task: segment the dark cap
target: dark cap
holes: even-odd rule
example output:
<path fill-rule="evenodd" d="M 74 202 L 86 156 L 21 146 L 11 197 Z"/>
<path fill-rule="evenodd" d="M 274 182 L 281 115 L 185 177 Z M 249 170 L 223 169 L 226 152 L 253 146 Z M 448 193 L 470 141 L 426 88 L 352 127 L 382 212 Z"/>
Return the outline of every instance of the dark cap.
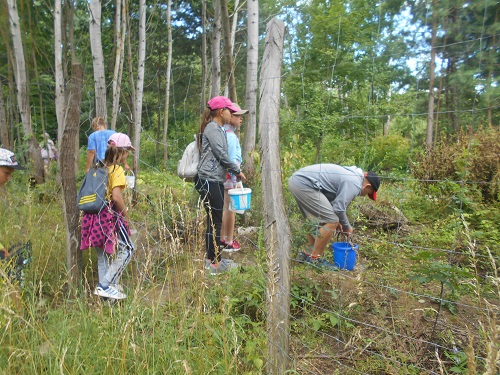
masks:
<path fill-rule="evenodd" d="M 379 188 L 380 184 L 380 180 L 379 176 L 375 173 L 371 171 L 369 171 L 365 174 L 365 178 L 367 179 L 374 190 L 374 192 L 373 193 L 368 195 L 372 200 L 376 201 L 376 194 Z"/>

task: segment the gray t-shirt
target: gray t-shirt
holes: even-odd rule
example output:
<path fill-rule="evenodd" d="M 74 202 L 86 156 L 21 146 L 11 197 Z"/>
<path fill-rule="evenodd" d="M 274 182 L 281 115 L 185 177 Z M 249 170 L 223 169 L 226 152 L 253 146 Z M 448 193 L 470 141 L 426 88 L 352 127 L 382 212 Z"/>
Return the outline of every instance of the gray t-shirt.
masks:
<path fill-rule="evenodd" d="M 364 176 L 362 170 L 354 166 L 346 167 L 333 164 L 315 164 L 300 169 L 294 173 L 294 176 L 300 177 L 306 186 L 318 190 L 325 195 L 332 205 L 332 208 L 339 218 L 339 221 L 344 230 L 350 229 L 350 224 L 346 213 L 348 206 L 353 199 L 360 194 Z"/>

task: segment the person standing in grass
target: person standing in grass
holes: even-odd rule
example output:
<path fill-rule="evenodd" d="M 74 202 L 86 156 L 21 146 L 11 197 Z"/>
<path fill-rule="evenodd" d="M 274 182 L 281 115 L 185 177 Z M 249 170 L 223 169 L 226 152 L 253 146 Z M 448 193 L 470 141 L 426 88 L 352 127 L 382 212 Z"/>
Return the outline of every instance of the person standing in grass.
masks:
<path fill-rule="evenodd" d="M 340 166 L 335 164 L 317 164 L 302 168 L 295 172 L 288 181 L 289 188 L 297 203 L 304 218 L 312 219 L 317 228 L 315 235 L 308 235 L 308 251 L 299 253 L 298 260 L 325 269 L 334 270 L 339 269 L 323 258 L 325 249 L 335 232 L 342 233 L 350 237 L 353 231 L 347 216 L 347 207 L 356 196 L 368 196 L 375 201 L 380 184 L 380 178 L 373 172 L 364 172 L 355 166 L 349 167 Z"/>
<path fill-rule="evenodd" d="M 14 153 L 4 148 L 0 148 L 0 197 L 6 193 L 5 189 L 5 185 L 10 181 L 15 170 L 26 170 L 23 166 L 19 165 Z M 18 313 L 23 313 L 23 308 L 20 290 L 18 286 L 15 286 L 10 296 L 13 306 Z M 0 259 L 6 259 L 8 262 L 11 255 L 4 245 L 0 243 Z M 2 215 L 7 214 L 4 209 L 0 210 Z"/>
<path fill-rule="evenodd" d="M 95 117 L 92 122 L 92 127 L 94 131 L 88 138 L 87 156 L 86 165 L 86 173 L 88 172 L 92 165 L 99 161 L 103 161 L 105 157 L 105 153 L 107 149 L 108 145 L 108 140 L 116 131 L 107 129 L 107 125 L 103 117 Z"/>
<path fill-rule="evenodd" d="M 85 250 L 93 246 L 96 250 L 99 282 L 93 294 L 103 297 L 114 299 L 122 299 L 127 298 L 119 282 L 122 274 L 131 259 L 134 249 L 133 243 L 130 238 L 129 217 L 122 193 L 126 186 L 125 172 L 121 164 L 125 164 L 129 151 L 134 149 L 128 136 L 122 133 L 113 133 L 108 141 L 108 145 L 103 162 L 108 171 L 108 181 L 106 195 L 106 200 L 110 203 L 97 214 L 84 213 L 82 218 L 81 237 L 81 249 Z"/>
<path fill-rule="evenodd" d="M 234 252 L 239 251 L 241 247 L 238 241 L 234 240 L 234 229 L 236 212 L 230 209 L 230 198 L 227 190 L 242 186 L 240 181 L 239 184 L 235 175 L 229 172 L 226 175 L 226 181 L 224 184 L 224 207 L 221 232 L 221 243 L 224 252 Z M 236 133 L 240 128 L 243 120 L 242 116 L 248 113 L 248 110 L 241 110 L 238 104 L 233 103 L 234 107 L 240 109 L 233 113 L 232 112 L 230 123 L 224 125 L 228 143 L 228 153 L 231 160 L 240 168 L 242 161 L 242 155 L 240 142 Z"/>
<path fill-rule="evenodd" d="M 0 148 L 0 195 L 5 194 L 5 185 L 10 181 L 15 170 L 26 170 L 18 163 L 14 153 L 4 148 Z M 5 247 L 0 243 L 0 251 L 3 255 L 4 258 L 8 258 L 9 254 Z"/>
<path fill-rule="evenodd" d="M 236 268 L 237 264 L 227 259 L 221 259 L 221 241 L 220 237 L 224 203 L 224 183 L 226 179 L 226 172 L 229 171 L 242 180 L 246 179 L 239 166 L 232 161 L 228 154 L 228 145 L 224 124 L 230 123 L 232 113 L 240 110 L 227 97 L 218 96 L 209 100 L 202 119 L 197 137 L 198 144 L 200 151 L 200 161 L 198 167 L 198 174 L 195 180 L 195 187 L 202 199 L 207 215 L 207 226 L 205 239 L 206 243 L 206 253 L 205 266 L 211 275 L 222 273 L 231 268 Z"/>

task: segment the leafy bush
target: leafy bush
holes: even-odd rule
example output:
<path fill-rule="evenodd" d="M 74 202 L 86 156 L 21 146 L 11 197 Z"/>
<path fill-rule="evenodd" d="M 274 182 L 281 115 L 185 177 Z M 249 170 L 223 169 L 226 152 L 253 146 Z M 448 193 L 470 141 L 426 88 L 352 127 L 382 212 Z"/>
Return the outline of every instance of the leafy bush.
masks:
<path fill-rule="evenodd" d="M 416 178 L 430 182 L 445 180 L 461 180 L 468 184 L 471 190 L 478 188 L 484 201 L 500 200 L 498 183 L 500 178 L 500 128 L 483 128 L 474 133 L 460 132 L 455 139 L 443 139 L 431 150 L 417 156 L 411 167 L 412 173 Z"/>
<path fill-rule="evenodd" d="M 400 135 L 394 134 L 395 135 L 379 136 L 371 140 L 368 147 L 368 151 L 366 155 L 365 169 L 372 169 L 378 171 L 406 171 L 408 168 L 408 158 L 410 150 L 409 140 Z"/>

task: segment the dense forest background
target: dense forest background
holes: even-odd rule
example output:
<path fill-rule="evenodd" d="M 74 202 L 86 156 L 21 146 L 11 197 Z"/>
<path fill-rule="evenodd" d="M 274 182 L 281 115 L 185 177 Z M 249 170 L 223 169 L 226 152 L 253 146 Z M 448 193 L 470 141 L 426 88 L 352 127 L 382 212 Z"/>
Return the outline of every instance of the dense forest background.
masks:
<path fill-rule="evenodd" d="M 500 87 L 500 4 L 493 0 L 468 1 L 336 0 L 284 1 L 251 0 L 135 1 L 0 0 L 0 146 L 13 150 L 29 170 L 15 173 L 5 190 L 0 192 L 0 241 L 9 248 L 22 244 L 31 249 L 22 283 L 15 283 L 5 261 L 0 263 L 0 373 L 275 374 L 498 374 L 500 355 L 499 317 L 500 203 Z M 249 110 L 241 130 L 246 185 L 252 188 L 252 208 L 236 219 L 241 252 L 226 255 L 241 265 L 236 271 L 212 279 L 203 269 L 205 217 L 192 183 L 181 180 L 175 173 L 178 160 L 196 132 L 208 98 L 222 93 Z M 129 161 L 136 175 L 136 187 L 124 192 L 134 230 L 135 254 L 122 280 L 128 299 L 114 306 L 92 295 L 97 280 L 95 253 L 78 251 L 80 214 L 74 204 L 77 187 L 83 178 L 87 142 L 94 116 L 105 116 L 110 127 L 130 135 L 136 149 Z M 317 162 L 331 162 L 376 171 L 383 179 L 376 203 L 360 197 L 351 204 L 348 213 L 359 249 L 354 271 L 320 272 L 296 259 L 313 227 L 304 220 L 286 187 L 289 176 L 300 167 Z M 268 24 L 278 19 L 286 25 L 280 82 L 279 119 L 261 119 L 261 76 Z M 292 251 L 272 264 L 267 221 L 270 213 L 263 181 L 272 175 L 282 203 Z M 279 148 L 279 162 L 265 169 L 265 150 L 257 134 L 263 123 L 279 124 L 279 137 L 267 146 Z M 270 300 L 280 280 L 271 273 L 285 267 L 291 277 L 285 303 L 276 307 L 286 318 L 274 322 Z M 40 155 L 47 142 L 45 133 L 56 142 L 60 157 L 44 167 Z M 280 338 L 272 336 L 270 326 L 282 329 Z"/>
<path fill-rule="evenodd" d="M 344 152 L 344 142 L 348 142 L 352 158 L 367 168 L 377 167 L 405 169 L 407 151 L 387 158 L 377 155 L 389 146 L 404 143 L 412 150 L 433 146 L 442 137 L 453 137 L 465 128 L 473 130 L 497 124 L 499 115 L 498 58 L 498 4 L 494 1 L 471 2 L 467 1 L 430 2 L 412 1 L 274 2 L 261 1 L 259 22 L 260 50 L 267 21 L 275 16 L 283 20 L 287 26 L 282 95 L 282 145 L 285 149 L 300 142 L 306 161 L 323 160 L 332 153 Z M 202 1 L 173 1 L 171 7 L 172 44 L 169 112 L 165 108 L 167 55 L 167 2 L 147 3 L 146 55 L 141 128 L 141 138 L 145 145 L 143 162 L 157 165 L 163 154 L 161 139 L 167 113 L 169 117 L 167 142 L 171 150 L 172 167 L 197 126 L 201 109 L 202 87 L 206 87 L 205 100 L 209 94 L 210 77 L 202 77 Z M 49 1 L 18 1 L 33 131 L 40 143 L 44 132 L 57 139 L 57 121 L 55 105 L 54 27 L 53 4 Z M 90 3 L 64 1 L 63 6 L 63 68 L 69 81 L 72 57 L 83 65 L 84 73 L 79 140 L 83 147 L 91 130 L 90 123 L 96 112 L 92 57 L 89 33 Z M 22 151 L 25 142 L 16 98 L 15 63 L 6 2 L 2 2 L 0 69 L 2 100 L 0 104 L 1 118 L 9 132 L 1 134 L 3 144 L 11 144 Z M 133 134 L 134 82 L 137 71 L 139 11 L 137 2 L 126 3 L 128 24 L 121 89 L 116 125 L 118 130 Z M 233 56 L 238 102 L 245 107 L 247 52 L 246 3 L 228 2 L 229 15 L 235 24 Z M 101 28 L 110 123 L 117 39 L 115 27 L 116 2 L 102 2 Z M 206 2 L 206 29 L 209 43 L 214 21 L 213 3 Z M 433 124 L 428 121 L 429 87 L 433 88 Z M 227 87 L 227 75 L 221 74 L 221 94 Z M 221 58 L 221 72 L 225 71 L 226 60 Z M 427 133 L 428 125 L 432 127 L 431 139 Z M 207 45 L 204 53 L 211 54 Z M 379 136 L 390 137 L 382 141 Z"/>

